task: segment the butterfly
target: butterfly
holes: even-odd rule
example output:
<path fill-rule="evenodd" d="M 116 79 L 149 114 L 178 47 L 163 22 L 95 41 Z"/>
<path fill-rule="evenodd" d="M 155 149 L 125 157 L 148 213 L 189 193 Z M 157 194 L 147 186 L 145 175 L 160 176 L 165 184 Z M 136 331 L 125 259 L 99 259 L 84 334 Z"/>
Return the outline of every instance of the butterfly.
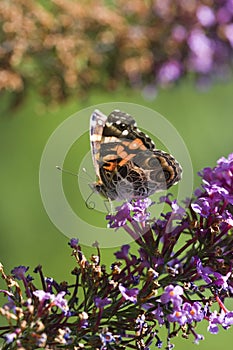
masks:
<path fill-rule="evenodd" d="M 109 200 L 120 200 L 144 199 L 156 192 L 167 189 L 178 182 L 181 178 L 182 174 L 182 169 L 180 165 L 172 155 L 161 150 L 157 150 L 154 143 L 150 137 L 137 128 L 134 118 L 129 114 L 119 110 L 112 111 L 108 116 L 104 115 L 101 111 L 95 110 L 91 116 L 90 123 L 90 138 L 92 158 L 96 174 L 97 180 L 93 185 L 95 191 L 96 191 Z"/>

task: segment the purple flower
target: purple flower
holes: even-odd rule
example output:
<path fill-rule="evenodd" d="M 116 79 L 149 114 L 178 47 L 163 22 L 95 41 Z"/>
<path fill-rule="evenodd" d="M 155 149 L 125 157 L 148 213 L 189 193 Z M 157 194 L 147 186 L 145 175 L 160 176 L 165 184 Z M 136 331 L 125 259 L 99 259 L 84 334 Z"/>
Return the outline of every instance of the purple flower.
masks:
<path fill-rule="evenodd" d="M 204 267 L 202 264 L 200 259 L 198 257 L 196 260 L 196 265 L 198 274 L 201 276 L 204 281 L 208 284 L 212 282 L 212 279 L 208 276 L 211 274 L 213 274 L 213 270 L 209 267 Z"/>
<path fill-rule="evenodd" d="M 183 325 L 187 322 L 186 312 L 181 310 L 182 309 L 176 309 L 178 310 L 174 310 L 173 313 L 169 314 L 167 317 L 167 318 L 169 322 L 178 322 L 178 324 Z"/>
<path fill-rule="evenodd" d="M 227 328 L 233 325 L 233 312 L 226 312 L 222 310 L 220 314 L 218 314 L 216 310 L 209 316 L 209 322 L 208 331 L 213 334 L 217 334 L 219 330 L 219 325 L 222 325 L 223 328 Z"/>
<path fill-rule="evenodd" d="M 190 323 L 194 322 L 192 321 L 200 322 L 204 317 L 204 312 L 203 312 L 201 304 L 199 302 L 195 302 L 192 304 L 185 302 L 182 307 L 183 311 L 186 311 L 187 322 Z"/>
<path fill-rule="evenodd" d="M 154 318 L 158 321 L 159 325 L 163 325 L 165 321 L 164 320 L 164 313 L 162 308 L 160 304 L 158 304 L 158 306 L 155 311 L 154 308 L 154 304 L 150 303 L 146 303 L 142 305 L 142 308 L 146 310 L 153 315 Z M 154 311 L 150 311 L 151 308 Z"/>
<path fill-rule="evenodd" d="M 233 157 L 231 153 L 227 159 L 223 157 L 218 160 L 217 166 L 212 169 L 210 168 L 205 168 L 199 174 L 202 178 L 203 183 L 202 186 L 202 190 L 198 189 L 195 193 L 198 197 L 195 203 L 192 204 L 193 210 L 202 216 L 207 218 L 214 215 L 220 220 L 224 221 L 233 227 L 233 217 L 232 212 L 230 209 L 233 204 Z"/>
<path fill-rule="evenodd" d="M 201 5 L 200 5 L 197 10 L 197 12 L 196 14 L 199 21 L 204 27 L 208 27 L 213 25 L 215 22 L 215 16 L 214 12 L 209 6 Z"/>
<path fill-rule="evenodd" d="M 208 217 L 211 213 L 211 207 L 209 202 L 209 198 L 203 197 L 202 198 L 198 198 L 195 202 L 191 204 L 191 206 L 193 210 L 194 211 L 203 217 Z"/>
<path fill-rule="evenodd" d="M 114 255 L 115 255 L 117 259 L 122 259 L 127 260 L 129 259 L 129 255 L 130 245 L 126 244 L 128 245 L 123 245 L 121 248 L 121 250 L 114 253 Z"/>
<path fill-rule="evenodd" d="M 57 296 L 48 292 L 44 292 L 43 290 L 36 290 L 38 291 L 34 291 L 33 293 L 39 300 L 41 304 L 48 300 L 50 301 L 52 305 L 55 305 L 61 309 L 62 311 L 67 312 L 69 308 L 68 307 L 67 300 L 66 300 L 63 298 L 66 293 L 63 291 L 57 294 Z"/>
<path fill-rule="evenodd" d="M 37 290 L 32 293 L 38 298 L 40 302 L 43 302 L 47 300 L 53 300 L 55 296 L 53 296 L 55 295 L 48 292 L 46 292 L 42 290 Z"/>
<path fill-rule="evenodd" d="M 68 304 L 66 299 L 64 299 L 64 297 L 66 293 L 67 292 L 61 291 L 63 292 L 60 292 L 55 296 L 53 300 L 53 304 L 60 308 L 62 311 L 67 312 L 69 309 Z"/>
<path fill-rule="evenodd" d="M 131 207 L 130 203 L 127 202 L 123 204 L 123 205 L 116 208 L 117 212 L 116 215 L 110 215 L 110 214 L 106 216 L 106 219 L 109 220 L 108 227 L 112 228 L 116 228 L 116 229 L 125 225 L 128 219 L 129 217 L 130 219 L 130 213 Z"/>
<path fill-rule="evenodd" d="M 222 325 L 225 329 L 231 326 L 232 324 L 233 326 L 233 311 L 229 311 L 231 312 L 227 312 L 224 316 L 223 320 Z"/>
<path fill-rule="evenodd" d="M 217 334 L 219 330 L 218 326 L 222 321 L 222 317 L 218 317 L 220 316 L 218 315 L 216 310 L 210 315 L 209 320 L 209 326 L 208 324 L 207 330 L 212 334 Z"/>
<path fill-rule="evenodd" d="M 177 200 L 173 200 L 175 201 L 172 201 L 171 205 L 172 211 L 172 220 L 181 220 L 185 214 L 186 213 L 185 209 L 178 205 Z"/>
<path fill-rule="evenodd" d="M 181 75 L 182 70 L 180 62 L 175 60 L 172 60 L 165 62 L 161 67 L 158 73 L 158 82 L 164 85 L 171 83 L 177 80 Z"/>
<path fill-rule="evenodd" d="M 133 219 L 139 222 L 144 222 L 149 218 L 150 214 L 151 213 L 146 212 L 146 211 L 153 203 L 150 198 L 146 198 L 144 199 L 139 199 L 133 202 L 132 200 L 131 205 L 132 205 L 131 209 L 134 213 L 133 215 Z"/>
<path fill-rule="evenodd" d="M 74 249 L 78 249 L 79 240 L 74 238 L 72 238 L 68 243 L 69 246 L 70 244 L 70 247 Z"/>
<path fill-rule="evenodd" d="M 11 272 L 14 276 L 16 278 L 19 280 L 26 280 L 25 274 L 28 270 L 30 268 L 22 265 L 19 266 L 14 268 Z"/>
<path fill-rule="evenodd" d="M 13 333 L 8 333 L 4 335 L 5 340 L 6 344 L 10 344 L 11 343 L 16 339 L 17 335 L 14 331 Z"/>
<path fill-rule="evenodd" d="M 171 285 L 167 285 L 169 286 L 165 287 L 164 292 L 160 298 L 162 303 L 165 304 L 169 302 L 172 302 L 175 308 L 179 308 L 182 303 L 182 298 L 180 297 L 183 293 L 183 288 L 177 285 L 175 286 Z"/>
<path fill-rule="evenodd" d="M 214 286 L 215 285 L 224 289 L 228 289 L 228 285 L 227 281 L 231 276 L 231 272 L 230 272 L 226 274 L 228 275 L 224 276 L 217 272 L 214 272 L 213 274 L 216 279 L 214 282 Z"/>
<path fill-rule="evenodd" d="M 135 304 L 137 301 L 137 296 L 139 292 L 140 291 L 136 288 L 128 289 L 124 287 L 124 286 L 120 284 L 119 287 L 119 289 L 124 299 L 129 301 Z"/>
<path fill-rule="evenodd" d="M 95 297 L 94 300 L 96 307 L 100 308 L 101 309 L 105 308 L 103 307 L 107 305 L 108 305 L 112 303 L 111 299 L 107 298 L 108 297 L 101 299 L 103 298 Z"/>
<path fill-rule="evenodd" d="M 104 347 L 101 347 L 101 349 L 103 348 L 104 350 L 107 345 L 108 344 L 116 341 L 115 340 L 115 339 L 112 333 L 108 331 L 106 332 L 99 333 L 101 334 L 99 335 L 101 340 L 102 344 Z"/>
<path fill-rule="evenodd" d="M 147 220 L 151 214 L 146 212 L 147 208 L 151 206 L 154 203 L 148 198 L 143 199 L 133 200 L 131 202 L 127 202 L 123 203 L 123 205 L 116 207 L 117 214 L 113 215 L 108 214 L 105 219 L 109 220 L 108 227 L 119 229 L 117 228 L 122 227 L 126 226 L 128 219 L 131 223 L 133 218 L 133 220 L 134 220 L 138 222 L 143 222 Z M 132 218 L 131 217 L 131 211 L 132 213 Z"/>

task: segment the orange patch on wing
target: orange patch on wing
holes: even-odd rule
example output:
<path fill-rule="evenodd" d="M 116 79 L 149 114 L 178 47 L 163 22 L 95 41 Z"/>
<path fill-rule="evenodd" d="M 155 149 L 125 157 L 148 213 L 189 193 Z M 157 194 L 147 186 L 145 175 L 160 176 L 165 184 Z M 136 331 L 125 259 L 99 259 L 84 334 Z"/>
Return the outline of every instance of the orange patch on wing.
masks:
<path fill-rule="evenodd" d="M 123 166 L 124 165 L 129 161 L 136 155 L 134 154 L 128 154 L 126 157 L 119 162 L 119 166 Z"/>
<path fill-rule="evenodd" d="M 132 141 L 129 145 L 129 149 L 132 150 L 140 149 L 141 150 L 146 150 L 146 148 L 142 141 L 138 138 L 136 138 L 136 139 Z"/>
<path fill-rule="evenodd" d="M 132 153 L 128 154 L 125 150 L 124 146 L 121 145 L 119 147 L 118 145 L 117 153 L 122 159 L 119 164 L 119 166 L 123 166 L 124 165 L 133 158 L 134 158 L 136 154 L 134 153 Z M 135 150 L 146 150 L 146 148 L 143 143 L 139 138 L 136 138 L 136 139 L 130 142 L 127 141 L 123 142 L 123 145 L 125 145 L 130 151 Z"/>
<path fill-rule="evenodd" d="M 112 163 L 108 163 L 108 165 L 105 165 L 104 168 L 105 169 L 111 172 L 115 170 L 117 166 L 117 163 L 115 162 L 110 162 Z"/>

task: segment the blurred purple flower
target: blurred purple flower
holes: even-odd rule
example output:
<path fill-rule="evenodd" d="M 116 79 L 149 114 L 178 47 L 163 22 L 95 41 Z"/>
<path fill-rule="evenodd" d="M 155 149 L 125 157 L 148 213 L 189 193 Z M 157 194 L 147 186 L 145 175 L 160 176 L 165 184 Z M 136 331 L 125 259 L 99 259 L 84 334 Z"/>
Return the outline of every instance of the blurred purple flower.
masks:
<path fill-rule="evenodd" d="M 14 331 L 13 333 L 8 333 L 4 335 L 4 336 L 6 343 L 6 344 L 10 344 L 11 343 L 16 339 L 17 335 Z"/>
<path fill-rule="evenodd" d="M 215 15 L 213 10 L 208 6 L 204 5 L 200 5 L 197 9 L 197 10 L 196 14 L 199 21 L 204 27 L 208 27 L 213 25 L 215 22 Z"/>
<path fill-rule="evenodd" d="M 233 15 L 233 0 L 226 0 L 226 7 L 229 12 Z"/>
<path fill-rule="evenodd" d="M 180 78 L 182 70 L 181 64 L 179 61 L 175 60 L 171 60 L 164 63 L 159 70 L 158 75 L 158 80 L 160 84 L 165 85 L 175 81 L 179 78 Z"/>
<path fill-rule="evenodd" d="M 186 28 L 181 25 L 179 25 L 179 24 L 175 26 L 172 31 L 172 36 L 177 42 L 181 42 L 186 39 L 187 32 Z"/>
<path fill-rule="evenodd" d="M 207 73 L 212 69 L 213 63 L 213 54 L 214 54 L 212 42 L 211 41 L 205 34 L 201 29 L 196 29 L 192 30 L 189 36 L 188 40 L 188 44 L 190 48 L 192 53 L 190 56 L 189 61 L 189 65 L 190 69 L 201 73 Z"/>
<path fill-rule="evenodd" d="M 218 23 L 223 24 L 224 24 L 230 21 L 232 16 L 232 15 L 226 7 L 222 7 L 220 8 L 219 8 L 216 14 L 216 19 Z"/>
<path fill-rule="evenodd" d="M 229 41 L 232 47 L 233 47 L 233 23 L 226 25 L 224 30 L 225 32 L 226 37 Z"/>
<path fill-rule="evenodd" d="M 14 276 L 16 278 L 19 280 L 24 280 L 26 279 L 25 274 L 28 271 L 29 267 L 28 265 L 28 267 L 21 265 L 19 266 L 14 268 L 11 272 Z"/>

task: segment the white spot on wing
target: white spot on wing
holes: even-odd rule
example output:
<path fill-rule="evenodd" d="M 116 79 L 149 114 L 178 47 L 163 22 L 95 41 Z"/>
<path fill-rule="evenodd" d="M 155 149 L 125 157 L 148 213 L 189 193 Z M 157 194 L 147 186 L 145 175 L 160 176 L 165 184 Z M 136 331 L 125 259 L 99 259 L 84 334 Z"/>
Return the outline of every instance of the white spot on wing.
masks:
<path fill-rule="evenodd" d="M 129 130 L 124 130 L 122 133 L 122 135 L 127 136 L 129 132 L 127 131 Z"/>

